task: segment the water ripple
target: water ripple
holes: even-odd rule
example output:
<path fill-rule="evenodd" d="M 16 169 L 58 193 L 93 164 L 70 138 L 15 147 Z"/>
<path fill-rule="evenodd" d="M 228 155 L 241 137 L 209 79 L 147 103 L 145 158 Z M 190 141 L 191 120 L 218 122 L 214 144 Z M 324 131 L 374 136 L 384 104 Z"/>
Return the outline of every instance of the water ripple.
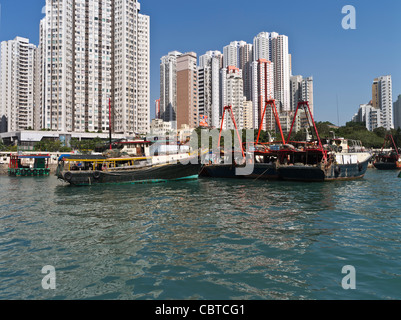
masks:
<path fill-rule="evenodd" d="M 399 288 L 401 277 L 401 266 L 398 258 L 401 247 L 400 227 L 401 221 L 398 196 L 401 191 L 401 185 L 394 173 L 369 170 L 365 178 L 357 181 L 309 184 L 280 182 L 205 180 L 155 185 L 116 185 L 73 188 L 62 185 L 53 178 L 23 180 L 0 176 L 0 299 L 373 299 L 400 299 Z M 357 290 L 351 292 L 341 289 L 342 267 L 349 264 L 355 266 L 357 273 Z M 57 289 L 52 291 L 43 290 L 41 268 L 46 265 L 54 265 L 57 273 Z"/>

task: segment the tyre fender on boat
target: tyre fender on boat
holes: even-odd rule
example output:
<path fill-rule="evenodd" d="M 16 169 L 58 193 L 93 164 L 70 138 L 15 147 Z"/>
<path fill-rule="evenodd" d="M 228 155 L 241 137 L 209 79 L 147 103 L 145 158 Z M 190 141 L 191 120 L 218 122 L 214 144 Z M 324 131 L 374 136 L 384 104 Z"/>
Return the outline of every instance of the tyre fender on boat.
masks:
<path fill-rule="evenodd" d="M 96 179 L 99 179 L 101 175 L 100 171 L 96 171 L 93 173 L 93 177 Z"/>
<path fill-rule="evenodd" d="M 64 175 L 64 179 L 67 181 L 71 181 L 72 177 L 72 173 L 70 172 L 66 172 Z"/>

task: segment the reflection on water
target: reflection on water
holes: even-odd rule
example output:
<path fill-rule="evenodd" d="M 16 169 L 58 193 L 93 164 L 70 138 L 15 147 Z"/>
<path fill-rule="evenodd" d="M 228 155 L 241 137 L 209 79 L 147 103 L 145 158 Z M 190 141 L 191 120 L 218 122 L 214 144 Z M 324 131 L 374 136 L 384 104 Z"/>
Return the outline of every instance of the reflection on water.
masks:
<path fill-rule="evenodd" d="M 400 248 L 400 218 L 397 195 L 400 191 L 399 181 L 388 173 L 382 174 L 376 171 L 369 171 L 365 179 L 351 182 L 316 183 L 302 183 L 201 179 L 197 181 L 174 182 L 151 185 L 108 185 L 79 188 L 66 186 L 51 178 L 23 180 L 0 177 L 0 298 L 54 299 L 329 299 L 400 298 L 399 294 L 394 287 L 400 279 L 400 264 L 397 258 Z M 358 273 L 358 290 L 346 293 L 341 287 L 342 267 L 348 264 L 354 265 Z M 50 292 L 41 289 L 41 268 L 45 265 L 54 265 L 57 273 L 57 290 Z"/>

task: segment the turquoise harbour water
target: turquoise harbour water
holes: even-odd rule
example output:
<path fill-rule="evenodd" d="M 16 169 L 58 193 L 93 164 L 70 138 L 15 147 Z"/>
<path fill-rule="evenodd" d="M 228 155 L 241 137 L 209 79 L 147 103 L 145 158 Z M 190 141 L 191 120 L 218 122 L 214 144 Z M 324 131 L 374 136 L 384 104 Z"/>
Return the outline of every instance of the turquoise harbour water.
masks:
<path fill-rule="evenodd" d="M 348 182 L 312 183 L 300 183 L 202 179 L 149 185 L 110 185 L 75 188 L 64 185 L 55 178 L 18 178 L 0 177 L 0 299 L 149 299 L 153 300 L 184 299 L 228 300 L 237 299 L 271 300 L 280 299 L 339 299 L 401 299 L 401 215 L 400 204 L 401 180 L 394 171 L 382 172 L 369 169 L 364 179 Z M 342 289 L 342 268 L 347 265 L 355 266 L 356 273 L 356 290 Z M 48 265 L 54 266 L 56 273 L 56 290 L 42 289 L 42 268 Z"/>

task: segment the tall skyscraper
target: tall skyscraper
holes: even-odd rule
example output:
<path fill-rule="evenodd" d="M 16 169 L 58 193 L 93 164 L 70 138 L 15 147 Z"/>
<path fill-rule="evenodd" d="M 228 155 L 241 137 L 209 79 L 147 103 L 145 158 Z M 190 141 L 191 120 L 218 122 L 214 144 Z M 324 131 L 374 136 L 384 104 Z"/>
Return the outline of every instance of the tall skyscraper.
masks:
<path fill-rule="evenodd" d="M 313 84 L 313 77 L 304 78 L 300 75 L 290 76 L 290 110 L 292 113 L 291 115 L 292 117 L 297 108 L 299 102 L 304 101 L 308 101 L 311 112 L 313 117 L 314 111 Z M 299 131 L 303 128 L 308 127 L 308 120 L 307 116 L 302 109 L 298 111 L 297 118 L 295 124 L 295 131 Z M 311 119 L 309 119 L 309 123 L 312 124 Z"/>
<path fill-rule="evenodd" d="M 253 45 L 245 42 L 242 42 L 239 47 L 239 67 L 242 71 L 243 78 L 244 94 L 247 100 L 251 100 L 251 94 L 252 96 L 251 89 L 252 91 L 251 84 L 251 66 L 253 59 Z"/>
<path fill-rule="evenodd" d="M 30 129 L 34 129 L 35 111 L 35 83 L 36 53 L 36 46 L 30 43 L 28 38 L 17 37 L 13 40 L 1 42 L 0 88 L 1 92 L 0 101 L 0 117 L 2 121 L 4 129 L 7 122 L 7 132 Z"/>
<path fill-rule="evenodd" d="M 379 91 L 379 82 L 378 78 L 377 78 L 373 80 L 372 89 L 372 106 L 377 109 L 381 108 L 380 107 L 379 100 L 379 95 L 378 97 Z"/>
<path fill-rule="evenodd" d="M 148 15 L 138 14 L 138 37 L 137 64 L 137 104 L 134 128 L 136 128 L 137 133 L 145 133 L 150 132 L 150 18 Z"/>
<path fill-rule="evenodd" d="M 253 45 L 253 61 L 257 61 L 260 59 L 264 59 L 270 61 L 271 61 L 272 58 L 271 53 L 271 47 L 270 43 L 271 41 L 270 37 L 270 33 L 266 32 L 260 32 L 255 38 L 254 36 Z"/>
<path fill-rule="evenodd" d="M 44 95 L 42 99 L 44 116 L 42 125 L 48 129 L 60 131 L 105 131 L 112 127 L 113 132 L 128 134 L 148 132 L 150 118 L 149 89 L 149 17 L 139 14 L 140 4 L 135 0 L 46 0 L 46 15 L 41 24 L 41 50 L 43 67 L 42 74 Z M 111 99 L 112 110 L 111 116 L 112 124 L 109 123 L 109 99 Z"/>
<path fill-rule="evenodd" d="M 394 106 L 394 128 L 396 129 L 401 128 L 401 95 L 399 95 L 397 100 L 398 101 L 394 102 L 393 108 Z"/>
<path fill-rule="evenodd" d="M 252 81 L 252 91 L 253 113 L 253 128 L 258 129 L 260 125 L 261 121 L 262 114 L 267 101 L 273 99 L 274 99 L 274 68 L 273 63 L 265 59 L 260 59 L 252 63 L 251 75 Z M 275 130 L 275 120 L 274 115 L 270 107 L 266 111 L 265 118 L 263 119 L 262 128 L 264 130 Z"/>
<path fill-rule="evenodd" d="M 161 116 L 160 107 L 160 99 L 156 99 L 158 100 L 155 100 L 155 118 L 157 119 L 161 119 L 160 114 Z"/>
<path fill-rule="evenodd" d="M 378 86 L 377 85 L 378 91 L 378 101 L 380 109 L 381 118 L 382 126 L 387 130 L 394 129 L 393 108 L 393 103 L 392 84 L 391 75 L 386 76 L 382 76 L 377 78 Z"/>
<path fill-rule="evenodd" d="M 182 125 L 187 125 L 191 128 L 197 128 L 199 123 L 198 104 L 198 90 L 197 85 L 198 81 L 197 66 L 197 54 L 193 52 L 189 52 L 177 57 L 177 65 L 176 69 L 177 75 L 177 109 L 176 113 L 177 123 L 177 129 L 181 129 Z"/>
<path fill-rule="evenodd" d="M 290 111 L 290 68 L 289 64 L 288 41 L 288 37 L 284 35 L 279 35 L 276 33 L 271 33 L 271 60 L 274 65 L 274 81 L 275 97 L 277 105 L 279 112 L 284 111 Z"/>
<path fill-rule="evenodd" d="M 199 57 L 198 78 L 198 94 L 199 114 L 207 117 L 207 122 L 210 127 L 218 128 L 220 124 L 220 70 L 222 67 L 222 58 L 223 56 L 220 51 L 209 51 Z"/>
<path fill-rule="evenodd" d="M 243 104 L 245 100 L 246 102 L 243 92 L 243 86 L 242 71 L 236 67 L 230 66 L 226 68 L 221 69 L 221 105 L 223 109 L 221 114 L 226 106 L 231 106 L 232 108 L 236 123 L 238 128 L 241 129 L 243 128 Z M 225 119 L 223 126 L 224 129 L 235 129 L 234 124 L 231 119 L 230 115 L 226 114 Z"/>
<path fill-rule="evenodd" d="M 161 119 L 167 122 L 173 122 L 172 127 L 173 129 L 177 129 L 176 123 L 177 119 L 177 58 L 183 54 L 177 51 L 172 51 L 168 55 L 161 57 L 160 72 L 160 107 Z"/>

